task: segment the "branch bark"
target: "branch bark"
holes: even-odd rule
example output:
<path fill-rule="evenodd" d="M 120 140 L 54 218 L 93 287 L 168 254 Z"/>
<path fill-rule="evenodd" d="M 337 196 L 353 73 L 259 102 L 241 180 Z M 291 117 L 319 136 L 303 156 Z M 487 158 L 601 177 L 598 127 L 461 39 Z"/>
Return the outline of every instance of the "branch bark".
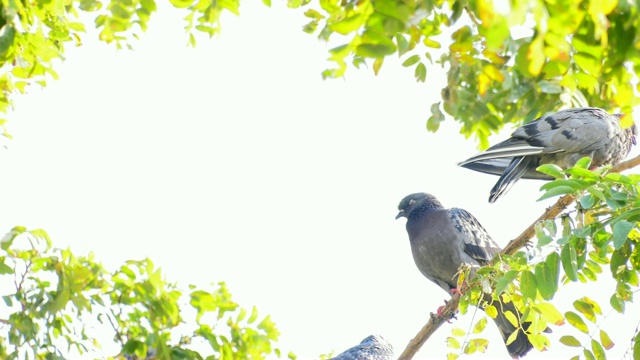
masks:
<path fill-rule="evenodd" d="M 410 360 L 417 353 L 431 335 L 448 319 L 454 316 L 459 304 L 460 295 L 456 292 L 441 311 L 442 317 L 434 316 L 432 313 L 430 319 L 409 343 L 397 360 Z M 517 237 L 509 242 L 500 254 L 496 255 L 492 261 L 498 261 L 499 256 L 504 254 L 513 255 L 530 241 L 535 234 L 535 225 L 539 222 L 555 218 L 564 210 L 575 201 L 575 196 L 570 194 L 563 196 L 554 204 L 550 207 L 537 219 L 530 225 Z M 608 172 L 612 173 L 625 171 L 634 167 L 640 165 L 640 155 L 631 159 L 613 166 Z"/>

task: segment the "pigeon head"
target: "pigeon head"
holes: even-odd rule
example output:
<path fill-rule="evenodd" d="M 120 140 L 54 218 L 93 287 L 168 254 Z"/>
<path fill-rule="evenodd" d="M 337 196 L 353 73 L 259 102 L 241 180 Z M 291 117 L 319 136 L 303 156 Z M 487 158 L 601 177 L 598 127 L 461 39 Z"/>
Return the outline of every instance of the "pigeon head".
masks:
<path fill-rule="evenodd" d="M 626 128 L 625 129 L 625 133 L 626 137 L 630 139 L 630 143 L 629 146 L 633 145 L 637 145 L 637 141 L 636 137 L 638 136 L 638 130 L 636 126 L 635 122 L 630 126 Z M 627 115 L 619 113 L 617 114 L 613 114 L 614 117 L 620 122 L 621 119 Z"/>
<path fill-rule="evenodd" d="M 396 217 L 396 219 L 403 217 L 408 218 L 412 211 L 417 208 L 432 209 L 439 208 L 443 208 L 442 204 L 438 200 L 435 196 L 425 193 L 413 193 L 403 198 L 398 206 L 399 212 Z"/>
<path fill-rule="evenodd" d="M 388 344 L 388 341 L 381 336 L 376 334 L 375 334 L 367 337 L 361 341 L 361 344 L 370 343 L 375 343 Z"/>

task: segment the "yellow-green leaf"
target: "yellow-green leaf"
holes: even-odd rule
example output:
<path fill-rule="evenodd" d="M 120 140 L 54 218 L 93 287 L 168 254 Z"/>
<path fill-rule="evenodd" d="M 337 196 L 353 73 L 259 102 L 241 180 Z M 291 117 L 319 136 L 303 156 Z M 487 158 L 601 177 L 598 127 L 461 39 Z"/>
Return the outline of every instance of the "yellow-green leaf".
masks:
<path fill-rule="evenodd" d="M 557 310 L 553 304 L 547 302 L 543 302 L 534 305 L 534 307 L 541 315 L 544 320 L 549 323 L 556 325 L 564 325 L 564 318 L 561 313 Z"/>
<path fill-rule="evenodd" d="M 611 349 L 615 344 L 610 338 L 608 334 L 603 330 L 600 330 L 600 340 L 602 344 L 603 347 L 607 350 Z"/>
<path fill-rule="evenodd" d="M 540 351 L 544 351 L 547 350 L 550 345 L 550 341 L 549 340 L 545 335 L 539 334 L 530 334 L 532 335 L 528 335 L 528 338 L 531 343 L 534 347 Z"/>
<path fill-rule="evenodd" d="M 459 337 L 464 336 L 466 335 L 466 331 L 460 328 L 454 328 L 451 330 L 451 334 L 454 336 Z"/>
<path fill-rule="evenodd" d="M 486 317 L 482 317 L 474 326 L 472 330 L 473 333 L 477 334 L 482 332 L 485 328 L 487 323 L 487 319 Z"/>
<path fill-rule="evenodd" d="M 492 305 L 489 305 L 484 309 L 486 314 L 492 318 L 496 318 L 498 314 L 496 307 Z"/>
<path fill-rule="evenodd" d="M 518 328 L 519 326 L 519 322 L 517 318 L 513 312 L 511 311 L 505 311 L 504 314 L 507 319 L 514 327 Z"/>
<path fill-rule="evenodd" d="M 595 340 L 591 339 L 591 346 L 594 354 L 597 360 L 605 360 L 606 358 L 605 352 L 601 344 Z"/>
<path fill-rule="evenodd" d="M 565 317 L 568 322 L 573 326 L 580 331 L 584 333 L 588 333 L 588 328 L 586 324 L 580 315 L 571 311 L 567 311 L 566 313 L 565 311 Z"/>
<path fill-rule="evenodd" d="M 588 303 L 584 301 L 580 300 L 576 300 L 573 304 L 575 309 L 577 310 L 581 313 L 590 321 L 595 323 L 596 322 L 596 318 L 595 313 L 592 306 Z"/>
<path fill-rule="evenodd" d="M 582 345 L 578 339 L 571 335 L 563 335 L 559 340 L 561 343 L 567 346 L 574 347 L 582 347 Z"/>
<path fill-rule="evenodd" d="M 509 345 L 515 341 L 517 337 L 518 333 L 520 330 L 518 329 L 510 334 L 506 342 L 505 341 L 506 345 Z"/>
<path fill-rule="evenodd" d="M 460 343 L 457 339 L 452 337 L 448 337 L 447 340 L 447 347 L 455 349 L 460 349 L 461 347 Z"/>

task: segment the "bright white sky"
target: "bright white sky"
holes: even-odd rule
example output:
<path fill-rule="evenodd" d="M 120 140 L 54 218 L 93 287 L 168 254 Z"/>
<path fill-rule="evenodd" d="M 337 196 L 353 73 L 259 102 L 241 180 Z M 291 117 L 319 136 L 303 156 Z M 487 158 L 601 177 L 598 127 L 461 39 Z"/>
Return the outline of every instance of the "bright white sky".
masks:
<path fill-rule="evenodd" d="M 455 163 L 475 153 L 475 144 L 459 135 L 454 121 L 448 121 L 436 135 L 424 129 L 431 103 L 438 100 L 445 73 L 438 67 L 429 68 L 427 84 L 417 83 L 395 58 L 387 60 L 378 78 L 368 69 L 350 70 L 344 80 L 321 80 L 329 46 L 302 32 L 303 15 L 276 3 L 272 9 L 245 3 L 239 17 L 225 16 L 222 36 L 212 40 L 200 39 L 198 49 L 187 49 L 181 13 L 165 8 L 155 15 L 135 51 L 117 51 L 87 35 L 81 48 L 67 51 L 67 61 L 58 67 L 61 79 L 17 99 L 9 130 L 16 137 L 0 155 L 5 170 L 0 185 L 4 190 L 0 224 L 7 232 L 14 224 L 48 230 L 58 248 L 70 246 L 77 254 L 93 251 L 110 271 L 124 260 L 149 257 L 164 270 L 167 279 L 183 286 L 226 281 L 238 303 L 245 307 L 257 305 L 262 315 L 270 314 L 282 333 L 280 348 L 308 359 L 333 350 L 339 353 L 370 334 L 380 333 L 392 342 L 398 354 L 448 295 L 421 275 L 412 260 L 403 220 L 394 221 L 399 200 L 410 192 L 425 191 L 437 195 L 446 206 L 463 207 L 475 215 L 502 246 L 540 215 L 551 202 L 536 203 L 540 182 L 522 182 L 496 204 L 487 204 L 488 191 L 498 178 L 458 168 Z M 625 318 L 612 315 L 602 324 L 617 342 L 609 357 L 622 358 L 639 315 L 637 308 Z M 448 351 L 444 343 L 452 327 L 468 328 L 471 314 L 440 330 L 420 351 L 418 358 L 443 358 Z M 600 302 L 607 313 L 612 284 L 601 287 L 563 289 L 559 297 L 571 301 L 586 294 Z M 508 358 L 504 347 L 492 323 L 483 335 L 491 339 L 489 357 Z M 580 352 L 557 344 L 545 354 L 532 352 L 527 359 L 567 358 Z M 554 336 L 577 332 L 568 325 L 554 328 Z M 564 301 L 563 312 L 573 307 Z M 494 140 L 508 136 L 508 129 Z"/>

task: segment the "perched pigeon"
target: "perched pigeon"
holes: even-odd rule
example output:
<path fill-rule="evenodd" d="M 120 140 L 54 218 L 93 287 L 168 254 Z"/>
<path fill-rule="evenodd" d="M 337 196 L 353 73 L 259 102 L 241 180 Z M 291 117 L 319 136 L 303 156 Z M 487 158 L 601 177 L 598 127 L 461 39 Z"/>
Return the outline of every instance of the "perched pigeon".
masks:
<path fill-rule="evenodd" d="M 445 209 L 439 201 L 432 195 L 424 193 L 414 193 L 405 197 L 398 206 L 399 212 L 396 218 L 407 217 L 406 229 L 408 233 L 413 257 L 418 268 L 425 277 L 440 286 L 444 291 L 451 292 L 456 288 L 459 268 L 464 263 L 474 266 L 480 266 L 489 262 L 501 249 L 492 239 L 477 219 L 464 209 L 457 208 Z M 513 332 L 518 330 L 508 320 L 503 313 L 507 311 L 518 312 L 510 301 L 509 303 L 494 304 L 499 313 L 494 320 L 505 342 Z M 512 357 L 517 358 L 526 354 L 533 346 L 523 332 L 519 331 L 515 340 L 506 347 Z M 490 294 L 485 294 L 484 298 L 489 304 L 493 301 Z M 523 328 L 528 330 L 530 323 L 524 323 Z"/>
<path fill-rule="evenodd" d="M 370 335 L 359 344 L 343 352 L 330 360 L 392 360 L 393 356 L 393 348 L 382 336 L 376 335 Z"/>
<path fill-rule="evenodd" d="M 618 163 L 628 155 L 632 146 L 636 144 L 636 129 L 635 124 L 625 129 L 621 128 L 619 122 L 621 114 L 612 115 L 599 108 L 573 108 L 545 115 L 515 130 L 510 138 L 489 148 L 485 151 L 459 163 L 460 166 L 477 171 L 501 176 L 490 192 L 489 202 L 492 203 L 508 191 L 513 184 L 521 178 L 530 179 L 553 179 L 550 176 L 537 172 L 536 168 L 543 164 L 555 164 L 565 169 L 574 166 L 579 159 L 588 156 L 592 158 L 592 167 Z"/>

